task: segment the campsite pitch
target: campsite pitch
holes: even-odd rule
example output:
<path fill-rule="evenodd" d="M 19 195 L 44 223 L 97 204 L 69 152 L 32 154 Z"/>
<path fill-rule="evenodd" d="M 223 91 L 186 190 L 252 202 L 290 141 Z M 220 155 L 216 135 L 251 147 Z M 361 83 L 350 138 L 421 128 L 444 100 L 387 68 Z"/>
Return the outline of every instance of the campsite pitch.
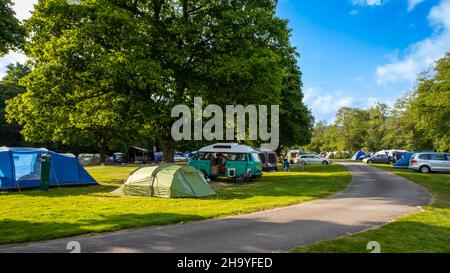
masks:
<path fill-rule="evenodd" d="M 101 185 L 77 188 L 54 188 L 47 192 L 42 192 L 37 190 L 17 192 L 8 192 L 0 194 L 0 244 L 36 241 L 96 232 L 102 232 L 139 227 L 170 224 L 245 213 L 290 205 L 328 196 L 345 188 L 351 180 L 351 174 L 343 166 L 335 165 L 328 166 L 308 166 L 304 172 L 293 172 L 267 173 L 262 180 L 249 184 L 240 185 L 232 184 L 216 190 L 217 196 L 196 199 L 192 198 L 171 199 L 154 197 L 143 197 L 121 196 L 109 193 L 121 185 L 135 167 L 88 167 L 88 171 Z"/>

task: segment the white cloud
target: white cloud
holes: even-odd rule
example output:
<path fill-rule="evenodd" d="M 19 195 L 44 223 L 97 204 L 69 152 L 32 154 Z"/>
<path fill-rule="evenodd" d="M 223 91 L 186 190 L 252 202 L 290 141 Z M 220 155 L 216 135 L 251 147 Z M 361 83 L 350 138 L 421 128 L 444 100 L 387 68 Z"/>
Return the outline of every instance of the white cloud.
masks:
<path fill-rule="evenodd" d="M 438 5 L 432 8 L 429 14 L 428 19 L 430 23 L 434 28 L 434 32 L 432 36 L 428 38 L 410 45 L 406 50 L 406 54 L 403 58 L 394 60 L 385 65 L 377 67 L 376 74 L 377 83 L 381 85 L 385 85 L 389 83 L 400 82 L 414 82 L 417 76 L 417 74 L 429 68 L 438 59 L 444 56 L 446 52 L 450 51 L 450 0 L 442 0 Z"/>
<path fill-rule="evenodd" d="M 34 8 L 34 5 L 37 4 L 38 0 L 13 0 L 13 10 L 15 11 L 16 15 L 16 16 L 19 20 L 23 20 L 28 18 L 31 16 L 31 12 Z"/>
<path fill-rule="evenodd" d="M 362 6 L 381 6 L 391 0 L 352 0 L 351 2 L 353 5 Z M 425 1 L 426 0 L 407 0 L 407 5 L 408 5 L 407 9 L 408 11 L 412 11 L 416 6 Z"/>
<path fill-rule="evenodd" d="M 412 11 L 417 5 L 425 1 L 426 0 L 408 0 L 408 5 L 407 9 L 408 11 Z"/>
<path fill-rule="evenodd" d="M 330 93 L 325 94 L 319 89 L 315 87 L 304 88 L 304 101 L 307 106 L 311 109 L 312 113 L 316 120 L 316 122 L 323 120 L 330 122 L 334 120 L 336 113 L 341 107 L 356 107 L 365 109 L 375 105 L 376 103 L 380 101 L 378 98 L 371 97 L 367 98 L 350 96 L 341 91 Z"/>

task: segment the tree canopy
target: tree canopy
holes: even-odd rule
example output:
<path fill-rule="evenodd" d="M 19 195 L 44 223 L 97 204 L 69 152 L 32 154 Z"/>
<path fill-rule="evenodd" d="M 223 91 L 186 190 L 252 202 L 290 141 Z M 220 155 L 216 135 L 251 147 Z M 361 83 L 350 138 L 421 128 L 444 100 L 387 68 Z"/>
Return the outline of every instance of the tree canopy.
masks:
<path fill-rule="evenodd" d="M 19 20 L 15 17 L 15 13 L 12 8 L 12 4 L 11 0 L 0 0 L 0 57 L 6 54 L 11 50 L 14 50 L 20 48 L 24 40 L 24 30 Z"/>
<path fill-rule="evenodd" d="M 22 81 L 27 91 L 10 101 L 7 108 L 9 120 L 19 123 L 23 128 L 22 133 L 27 141 L 41 141 L 46 140 L 70 144 L 93 138 L 103 152 L 113 142 L 130 142 L 138 138 L 154 138 L 160 141 L 163 147 L 166 161 L 172 161 L 175 144 L 170 135 L 170 129 L 174 120 L 170 116 L 171 108 L 178 104 L 192 105 L 194 96 L 201 96 L 205 104 L 215 104 L 222 106 L 229 104 L 282 104 L 281 119 L 285 121 L 281 135 L 284 144 L 305 144 L 309 139 L 312 117 L 302 102 L 300 71 L 297 66 L 295 51 L 289 43 L 289 30 L 286 22 L 275 15 L 276 1 L 266 0 L 253 1 L 239 0 L 232 1 L 186 0 L 175 1 L 153 0 L 108 0 L 82 1 L 80 5 L 68 5 L 66 0 L 40 0 L 32 16 L 26 23 L 28 30 L 32 35 L 26 46 L 26 51 L 33 63 L 33 71 Z"/>
<path fill-rule="evenodd" d="M 0 82 L 0 144 L 8 146 L 19 146 L 23 144 L 23 140 L 20 134 L 18 124 L 8 124 L 5 118 L 5 107 L 6 101 L 13 98 L 19 94 L 25 91 L 23 87 L 19 85 L 19 80 L 31 72 L 28 66 L 17 63 L 7 65 L 7 69 L 6 74 Z"/>

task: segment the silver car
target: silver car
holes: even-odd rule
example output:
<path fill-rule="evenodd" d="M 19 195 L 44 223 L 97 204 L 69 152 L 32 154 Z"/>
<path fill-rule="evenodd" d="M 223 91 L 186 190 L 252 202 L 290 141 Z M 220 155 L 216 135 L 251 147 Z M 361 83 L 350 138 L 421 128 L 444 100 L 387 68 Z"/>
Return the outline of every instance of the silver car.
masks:
<path fill-rule="evenodd" d="M 425 152 L 423 153 L 415 153 L 412 157 L 410 161 L 409 168 L 413 170 L 418 171 L 422 173 L 439 172 L 450 172 L 450 154 L 446 153 L 439 153 Z"/>
<path fill-rule="evenodd" d="M 301 160 L 305 162 L 305 164 L 311 165 L 315 164 L 319 164 L 326 165 L 330 164 L 333 162 L 329 159 L 320 157 L 315 155 L 310 154 L 308 155 L 303 155 L 299 156 L 299 160 Z"/>

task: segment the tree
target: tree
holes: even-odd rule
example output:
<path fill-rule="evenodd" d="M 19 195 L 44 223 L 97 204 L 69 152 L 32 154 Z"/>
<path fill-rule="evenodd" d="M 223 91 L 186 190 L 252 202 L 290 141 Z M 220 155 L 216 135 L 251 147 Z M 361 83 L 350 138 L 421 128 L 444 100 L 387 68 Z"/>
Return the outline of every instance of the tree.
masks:
<path fill-rule="evenodd" d="M 282 99 L 283 81 L 287 81 L 287 74 L 299 78 L 299 72 L 288 72 L 294 68 L 286 65 L 287 56 L 293 55 L 289 40 L 287 22 L 275 16 L 276 1 L 266 0 L 255 1 L 237 0 L 233 1 L 183 0 L 179 1 L 149 0 L 97 0 L 70 6 L 63 0 L 43 0 L 35 7 L 36 11 L 28 21 L 29 33 L 33 34 L 27 47 L 27 53 L 33 60 L 34 69 L 24 82 L 28 91 L 14 99 L 8 106 L 9 119 L 22 125 L 25 138 L 31 141 L 46 139 L 67 143 L 74 142 L 81 138 L 93 138 L 102 147 L 107 147 L 113 141 L 128 141 L 139 133 L 158 139 L 162 144 L 165 161 L 172 162 L 175 145 L 169 131 L 175 119 L 170 117 L 172 106 L 179 104 L 193 105 L 194 96 L 202 96 L 205 103 L 223 106 L 227 104 L 279 104 Z M 300 105 L 301 91 L 297 83 L 293 89 L 287 88 L 296 97 L 297 103 L 294 108 L 299 110 L 297 121 L 308 123 L 306 109 Z M 36 118 L 37 110 L 41 114 Z"/>
<path fill-rule="evenodd" d="M 18 86 L 20 85 L 19 82 L 20 79 L 23 78 L 28 75 L 31 71 L 30 67 L 26 64 L 23 64 L 16 62 L 16 64 L 12 64 L 12 63 L 6 66 L 7 70 L 6 75 L 2 78 L 3 83 Z"/>
<path fill-rule="evenodd" d="M 342 128 L 342 138 L 344 142 L 344 149 L 350 152 L 354 152 L 360 149 L 365 140 L 367 126 L 369 118 L 368 112 L 364 110 L 356 108 L 343 107 L 338 110 L 336 117 L 336 124 Z"/>
<path fill-rule="evenodd" d="M 385 137 L 386 129 L 386 121 L 388 114 L 389 109 L 387 105 L 382 103 L 378 103 L 378 104 L 371 108 L 367 110 L 368 116 L 367 129 L 364 133 L 364 143 L 367 148 L 372 151 L 376 151 L 384 149 L 383 140 L 384 135 Z"/>
<path fill-rule="evenodd" d="M 324 144 L 325 144 L 325 134 L 328 128 L 328 127 L 325 121 L 319 121 L 315 126 L 312 132 L 312 134 L 311 139 L 309 144 L 305 146 L 306 151 L 307 150 L 314 151 L 321 153 L 320 152 L 327 150 L 327 149 Z"/>
<path fill-rule="evenodd" d="M 308 144 L 311 140 L 314 122 L 314 119 L 310 111 L 303 102 L 302 84 L 301 79 L 301 73 L 296 63 L 295 53 L 291 51 L 286 55 L 286 69 L 285 76 L 283 80 L 283 86 L 281 92 L 280 117 L 280 145 L 278 150 L 278 154 L 283 147 Z"/>
<path fill-rule="evenodd" d="M 17 63 L 7 65 L 7 69 L 6 74 L 0 83 L 0 141 L 1 145 L 10 146 L 20 146 L 23 142 L 22 138 L 19 132 L 19 127 L 15 124 L 7 124 L 4 113 L 6 101 L 12 98 L 25 91 L 23 87 L 19 85 L 19 80 L 23 77 L 30 73 L 30 69 L 28 66 Z"/>
<path fill-rule="evenodd" d="M 442 151 L 450 151 L 450 51 L 446 56 L 436 62 L 435 75 L 431 78 L 422 80 L 413 94 L 413 97 L 409 111 L 413 112 L 417 127 L 437 150 Z"/>
<path fill-rule="evenodd" d="M 25 33 L 23 28 L 18 20 L 15 16 L 15 12 L 11 8 L 12 4 L 11 0 L 0 0 L 0 57 L 6 54 L 11 50 L 19 49 L 24 40 L 23 39 Z"/>
<path fill-rule="evenodd" d="M 416 119 L 414 111 L 411 111 L 410 107 L 412 99 L 412 94 L 410 93 L 398 99 L 392 108 L 385 124 L 385 133 L 382 140 L 383 140 L 384 147 L 409 150 L 409 151 L 413 151 L 433 149 L 432 144 L 425 140 L 423 133 L 416 127 Z"/>

